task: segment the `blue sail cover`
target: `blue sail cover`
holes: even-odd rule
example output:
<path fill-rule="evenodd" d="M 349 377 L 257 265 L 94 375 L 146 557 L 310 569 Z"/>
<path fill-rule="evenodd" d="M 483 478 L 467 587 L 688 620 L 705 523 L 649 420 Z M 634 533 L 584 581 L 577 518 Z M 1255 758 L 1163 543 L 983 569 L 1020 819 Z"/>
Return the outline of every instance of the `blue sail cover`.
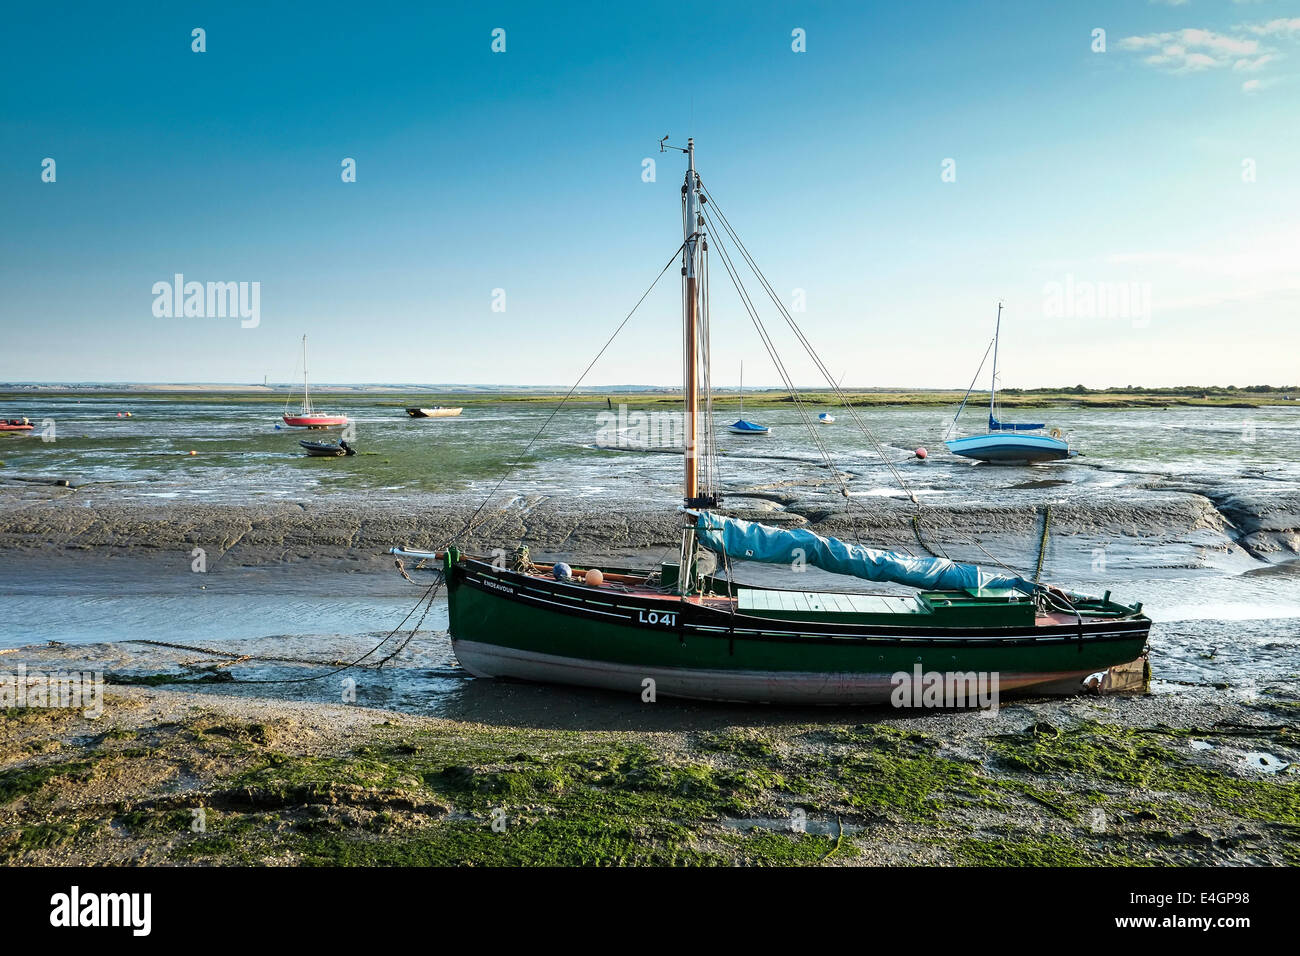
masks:
<path fill-rule="evenodd" d="M 989 431 L 1019 431 L 1040 430 L 1045 427 L 1045 423 L 1007 423 L 999 422 L 990 412 L 989 419 Z"/>
<path fill-rule="evenodd" d="M 851 544 L 800 529 L 778 529 L 747 521 L 719 516 L 708 512 L 690 512 L 696 515 L 698 539 L 705 547 L 734 558 L 769 563 L 793 563 L 799 550 L 805 562 L 835 573 L 846 574 L 874 581 L 891 582 L 926 590 L 963 590 L 1013 588 L 1032 594 L 1036 586 L 1025 578 L 990 573 L 974 565 L 959 564 L 945 558 L 916 557 Z"/>

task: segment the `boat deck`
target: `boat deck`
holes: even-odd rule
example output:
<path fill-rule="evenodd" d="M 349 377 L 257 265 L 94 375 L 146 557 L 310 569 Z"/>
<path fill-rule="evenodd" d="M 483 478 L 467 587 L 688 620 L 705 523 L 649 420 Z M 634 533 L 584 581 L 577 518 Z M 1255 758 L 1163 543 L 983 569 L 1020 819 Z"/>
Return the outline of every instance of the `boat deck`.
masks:
<path fill-rule="evenodd" d="M 740 588 L 737 595 L 738 610 L 764 616 L 775 614 L 814 614 L 821 616 L 842 614 L 857 615 L 903 614 L 911 616 L 922 612 L 914 598 L 859 594 L 801 591 L 775 591 Z"/>

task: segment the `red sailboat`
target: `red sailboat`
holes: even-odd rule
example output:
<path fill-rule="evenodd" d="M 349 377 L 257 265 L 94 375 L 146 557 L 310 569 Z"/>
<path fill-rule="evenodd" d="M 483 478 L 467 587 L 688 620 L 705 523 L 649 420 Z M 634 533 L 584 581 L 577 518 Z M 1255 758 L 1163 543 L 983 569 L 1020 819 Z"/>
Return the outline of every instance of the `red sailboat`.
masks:
<path fill-rule="evenodd" d="M 303 348 L 304 392 L 302 406 L 297 414 L 288 414 L 286 402 L 286 411 L 282 416 L 285 425 L 296 427 L 323 428 L 341 426 L 348 424 L 348 417 L 344 415 L 333 415 L 325 414 L 313 409 L 310 398 L 307 371 L 306 334 L 302 338 Z"/>

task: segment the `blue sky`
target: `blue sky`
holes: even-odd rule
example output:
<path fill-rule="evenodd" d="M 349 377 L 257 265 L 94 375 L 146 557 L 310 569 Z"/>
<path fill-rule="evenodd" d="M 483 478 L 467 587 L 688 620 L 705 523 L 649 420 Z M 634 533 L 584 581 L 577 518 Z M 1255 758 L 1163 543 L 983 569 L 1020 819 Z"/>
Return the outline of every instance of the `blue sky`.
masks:
<path fill-rule="evenodd" d="M 0 42 L 0 324 L 14 343 L 0 352 L 0 381 L 258 382 L 292 377 L 299 335 L 310 334 L 315 382 L 570 383 L 679 243 L 681 156 L 656 152 L 659 136 L 696 137 L 701 176 L 785 300 L 802 288 L 808 311 L 796 315 L 833 370 L 853 386 L 965 386 L 985 349 L 999 297 L 1005 300 L 1004 386 L 1300 383 L 1300 1 L 702 4 L 683 30 L 671 7 L 609 4 L 369 5 L 153 5 L 11 8 Z M 673 269 L 589 379 L 592 384 L 679 382 L 679 293 Z M 178 272 L 188 280 L 261 282 L 260 325 L 243 329 L 236 318 L 154 316 L 152 286 Z M 713 283 L 715 382 L 732 385 L 743 359 L 747 386 L 778 382 L 720 267 Z M 776 337 L 801 384 L 818 380 L 787 334 Z M 1129 311 L 1086 304 L 1088 293 L 1133 292 Z M 206 29 L 206 53 L 191 52 L 192 28 Z M 343 158 L 356 159 L 357 182 L 340 181 Z M 642 182 L 642 158 L 658 161 L 656 182 Z M 506 53 L 492 53 L 492 29 L 506 30 Z M 806 30 L 806 53 L 791 50 L 793 29 Z M 44 158 L 56 160 L 56 182 L 41 181 Z M 1085 297 L 1059 309 L 1052 289 Z M 506 290 L 506 312 L 491 311 L 496 288 Z M 1106 52 L 1093 52 L 1095 28 L 1105 29 Z M 955 160 L 955 182 L 942 179 L 944 160 Z"/>

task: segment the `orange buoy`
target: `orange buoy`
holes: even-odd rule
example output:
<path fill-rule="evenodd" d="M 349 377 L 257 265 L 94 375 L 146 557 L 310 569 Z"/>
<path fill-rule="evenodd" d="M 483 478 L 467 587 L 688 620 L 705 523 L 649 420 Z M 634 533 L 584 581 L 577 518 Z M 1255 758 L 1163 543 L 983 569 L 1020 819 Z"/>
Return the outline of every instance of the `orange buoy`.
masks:
<path fill-rule="evenodd" d="M 189 453 L 190 456 L 196 456 L 197 454 L 196 450 L 191 450 Z"/>
<path fill-rule="evenodd" d="M 586 585 L 592 587 L 600 587 L 603 583 L 603 572 L 598 569 L 589 569 L 586 573 L 584 580 Z"/>

